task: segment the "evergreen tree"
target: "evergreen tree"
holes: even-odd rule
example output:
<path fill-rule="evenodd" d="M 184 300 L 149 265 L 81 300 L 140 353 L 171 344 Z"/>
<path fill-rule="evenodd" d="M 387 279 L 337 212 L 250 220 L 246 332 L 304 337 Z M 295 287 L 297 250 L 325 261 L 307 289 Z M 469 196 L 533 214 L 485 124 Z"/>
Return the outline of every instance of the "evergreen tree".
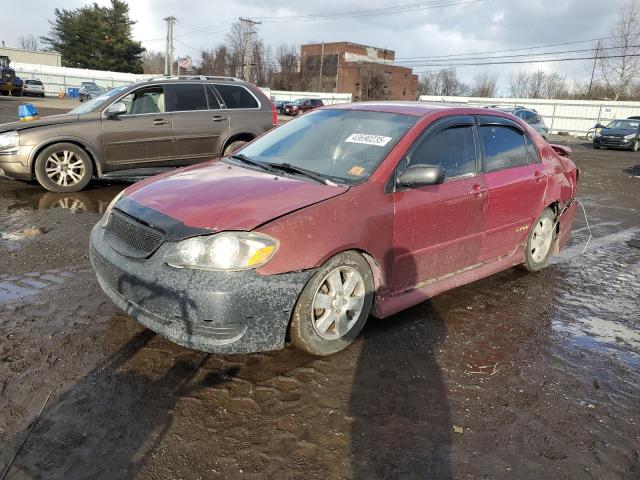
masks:
<path fill-rule="evenodd" d="M 42 37 L 42 42 L 61 54 L 63 66 L 135 73 L 143 73 L 141 55 L 145 51 L 139 42 L 133 41 L 131 29 L 135 22 L 129 19 L 129 6 L 122 0 L 111 0 L 111 7 L 101 7 L 95 3 L 72 10 L 55 9 L 55 19 L 50 21 L 51 29 L 48 37 Z"/>

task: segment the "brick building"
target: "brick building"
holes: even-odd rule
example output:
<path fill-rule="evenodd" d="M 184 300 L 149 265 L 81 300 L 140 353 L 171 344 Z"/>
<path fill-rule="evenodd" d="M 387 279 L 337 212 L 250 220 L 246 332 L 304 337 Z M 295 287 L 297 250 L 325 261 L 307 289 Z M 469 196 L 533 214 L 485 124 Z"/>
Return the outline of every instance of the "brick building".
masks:
<path fill-rule="evenodd" d="M 351 93 L 354 101 L 377 100 L 416 100 L 418 95 L 418 76 L 413 74 L 413 69 L 392 64 L 395 58 L 395 51 L 347 42 L 301 45 L 301 74 L 303 82 L 310 89 L 328 92 Z"/>

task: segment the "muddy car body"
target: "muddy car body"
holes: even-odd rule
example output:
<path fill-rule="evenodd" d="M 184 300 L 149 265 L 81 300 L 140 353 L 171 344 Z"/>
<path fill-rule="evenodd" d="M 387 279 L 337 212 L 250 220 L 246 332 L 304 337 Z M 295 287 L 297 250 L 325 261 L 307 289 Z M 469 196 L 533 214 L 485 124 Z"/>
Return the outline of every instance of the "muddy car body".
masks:
<path fill-rule="evenodd" d="M 46 189 L 57 192 L 81 191 L 92 178 L 137 178 L 158 173 L 165 170 L 209 160 L 235 149 L 265 132 L 278 123 L 275 108 L 259 88 L 246 82 L 227 77 L 161 77 L 114 89 L 79 106 L 66 114 L 49 116 L 34 121 L 0 124 L 0 175 L 19 180 L 37 180 Z"/>
<path fill-rule="evenodd" d="M 283 125 L 240 150 L 238 155 L 147 180 L 128 188 L 91 233 L 91 259 L 102 287 L 115 303 L 143 324 L 182 345 L 212 352 L 250 352 L 282 348 L 288 337 L 297 346 L 319 356 L 343 349 L 358 335 L 369 313 L 382 319 L 442 292 L 519 264 L 538 271 L 568 241 L 576 209 L 575 198 L 578 173 L 565 148 L 551 146 L 528 125 L 504 113 L 471 108 L 436 107 L 412 103 L 365 103 L 323 108 Z M 222 268 L 219 263 L 239 259 L 240 242 L 255 244 L 234 268 Z M 304 158 L 309 161 L 294 168 L 290 162 Z"/>

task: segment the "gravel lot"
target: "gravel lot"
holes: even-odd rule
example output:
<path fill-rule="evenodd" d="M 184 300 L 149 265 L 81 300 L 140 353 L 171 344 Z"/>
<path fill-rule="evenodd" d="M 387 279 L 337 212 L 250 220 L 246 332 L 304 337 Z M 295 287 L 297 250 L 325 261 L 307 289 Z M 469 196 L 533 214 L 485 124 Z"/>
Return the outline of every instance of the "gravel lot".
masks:
<path fill-rule="evenodd" d="M 51 391 L 51 396 L 40 419 L 16 459 L 7 478 L 77 479 L 342 478 L 592 478 L 597 479 L 640 478 L 640 251 L 625 244 L 628 239 L 640 236 L 640 153 L 594 150 L 581 141 L 558 136 L 554 141 L 571 145 L 581 173 L 580 195 L 595 235 L 582 255 L 588 234 L 583 216 L 576 221 L 572 243 L 545 271 L 534 275 L 513 269 L 449 292 L 384 321 L 370 319 L 361 338 L 350 348 L 329 358 L 315 359 L 290 348 L 267 354 L 217 356 L 182 348 L 152 333 L 116 309 L 99 288 L 87 259 L 88 233 L 111 198 L 126 185 L 97 183 L 84 193 L 65 195 L 46 193 L 37 186 L 0 179 L 0 472 L 9 461 Z M 0 98 L 0 122 L 15 113 L 16 103 Z"/>

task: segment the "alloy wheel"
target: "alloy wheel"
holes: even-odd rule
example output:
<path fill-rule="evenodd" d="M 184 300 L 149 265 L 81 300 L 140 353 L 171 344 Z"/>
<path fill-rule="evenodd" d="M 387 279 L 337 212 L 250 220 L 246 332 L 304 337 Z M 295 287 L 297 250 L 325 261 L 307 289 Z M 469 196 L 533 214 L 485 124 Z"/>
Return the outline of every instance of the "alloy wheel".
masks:
<path fill-rule="evenodd" d="M 365 300 L 365 285 L 361 274 L 354 268 L 346 266 L 340 266 L 330 271 L 321 281 L 312 301 L 312 324 L 317 334 L 325 340 L 335 340 L 345 336 L 357 322 L 362 312 Z"/>
<path fill-rule="evenodd" d="M 83 178 L 85 174 L 85 168 L 84 161 L 75 152 L 68 150 L 62 150 L 51 154 L 47 159 L 45 163 L 45 172 L 49 179 L 58 185 L 63 186 L 73 186 L 79 183 Z"/>

